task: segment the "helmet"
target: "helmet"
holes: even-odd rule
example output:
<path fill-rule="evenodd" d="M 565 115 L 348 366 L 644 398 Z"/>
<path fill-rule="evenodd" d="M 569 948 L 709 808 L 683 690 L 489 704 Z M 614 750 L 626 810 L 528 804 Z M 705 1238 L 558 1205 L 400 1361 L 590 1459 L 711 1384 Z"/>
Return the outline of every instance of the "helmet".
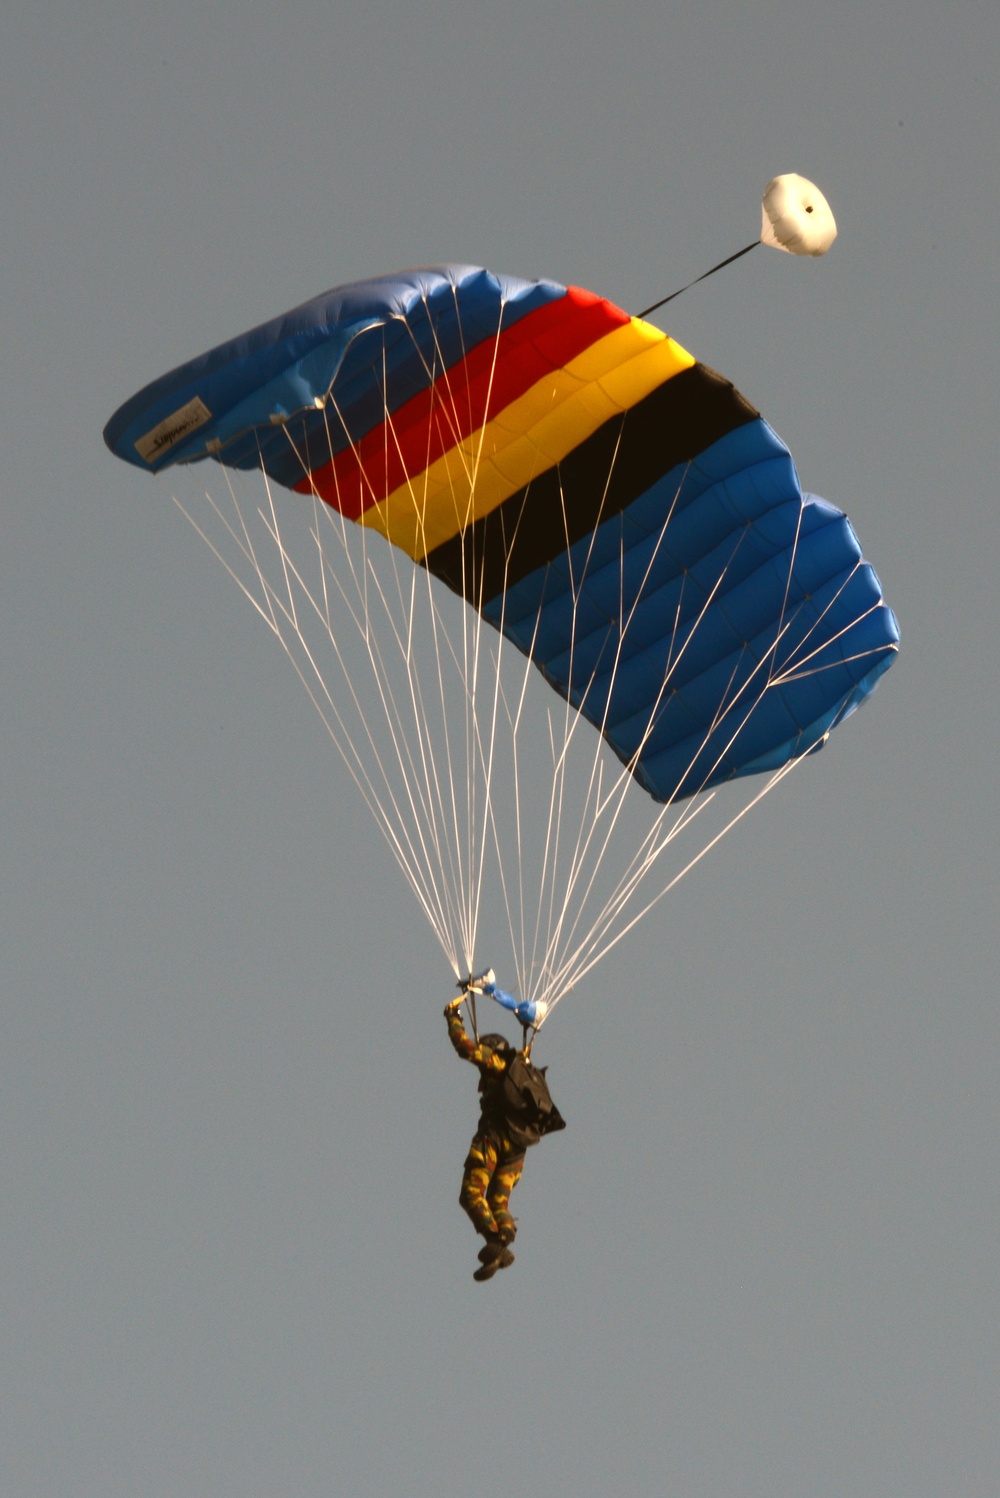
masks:
<path fill-rule="evenodd" d="M 514 1051 L 511 1043 L 503 1036 L 497 1033 L 488 1033 L 479 1037 L 479 1045 L 487 1046 L 494 1051 L 503 1054 L 510 1054 Z"/>

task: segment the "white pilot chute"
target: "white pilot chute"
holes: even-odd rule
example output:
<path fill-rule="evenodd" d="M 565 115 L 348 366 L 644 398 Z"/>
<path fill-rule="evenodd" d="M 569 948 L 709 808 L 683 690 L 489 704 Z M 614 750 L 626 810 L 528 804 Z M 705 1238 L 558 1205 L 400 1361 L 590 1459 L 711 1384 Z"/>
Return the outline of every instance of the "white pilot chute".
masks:
<path fill-rule="evenodd" d="M 774 177 L 768 184 L 762 199 L 762 227 L 760 242 L 796 255 L 820 256 L 826 253 L 837 236 L 837 226 L 828 201 L 817 186 L 798 174 L 789 173 Z"/>

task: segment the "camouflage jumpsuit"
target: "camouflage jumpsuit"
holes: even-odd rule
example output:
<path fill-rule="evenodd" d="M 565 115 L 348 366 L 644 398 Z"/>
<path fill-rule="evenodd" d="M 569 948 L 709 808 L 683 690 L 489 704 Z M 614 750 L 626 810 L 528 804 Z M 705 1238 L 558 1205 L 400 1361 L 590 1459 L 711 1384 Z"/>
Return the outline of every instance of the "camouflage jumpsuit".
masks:
<path fill-rule="evenodd" d="M 480 1072 L 480 1092 L 484 1094 L 480 1122 L 466 1158 L 459 1201 L 476 1230 L 488 1241 L 512 1242 L 516 1234 L 516 1224 L 508 1209 L 509 1197 L 522 1172 L 525 1147 L 512 1141 L 505 1129 L 501 1112 L 488 1104 L 493 1082 L 498 1082 L 507 1070 L 511 1059 L 486 1045 L 478 1044 L 467 1035 L 457 1009 L 445 1009 L 450 1040 L 459 1056 L 475 1064 Z"/>

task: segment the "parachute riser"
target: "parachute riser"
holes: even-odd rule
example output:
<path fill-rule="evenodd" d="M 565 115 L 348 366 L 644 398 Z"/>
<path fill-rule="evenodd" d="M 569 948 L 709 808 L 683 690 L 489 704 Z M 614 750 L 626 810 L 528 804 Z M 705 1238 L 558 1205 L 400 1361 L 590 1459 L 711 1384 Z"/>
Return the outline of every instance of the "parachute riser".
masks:
<path fill-rule="evenodd" d="M 479 1040 L 478 1025 L 476 1007 L 476 989 L 472 986 L 475 981 L 471 972 L 466 979 L 460 979 L 457 984 L 467 1004 L 473 1036 L 478 1046 Z"/>

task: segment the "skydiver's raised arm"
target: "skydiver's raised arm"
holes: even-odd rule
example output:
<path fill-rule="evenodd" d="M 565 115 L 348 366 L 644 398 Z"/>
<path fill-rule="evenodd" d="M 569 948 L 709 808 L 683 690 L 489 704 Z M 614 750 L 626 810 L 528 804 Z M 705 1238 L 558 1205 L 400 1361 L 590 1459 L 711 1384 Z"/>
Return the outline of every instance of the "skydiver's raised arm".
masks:
<path fill-rule="evenodd" d="M 464 996 L 460 996 L 445 1007 L 444 1013 L 448 1026 L 449 1039 L 459 1056 L 487 1071 L 504 1072 L 507 1063 L 492 1047 L 477 1043 L 467 1035 L 460 1012 L 460 1007 Z"/>

